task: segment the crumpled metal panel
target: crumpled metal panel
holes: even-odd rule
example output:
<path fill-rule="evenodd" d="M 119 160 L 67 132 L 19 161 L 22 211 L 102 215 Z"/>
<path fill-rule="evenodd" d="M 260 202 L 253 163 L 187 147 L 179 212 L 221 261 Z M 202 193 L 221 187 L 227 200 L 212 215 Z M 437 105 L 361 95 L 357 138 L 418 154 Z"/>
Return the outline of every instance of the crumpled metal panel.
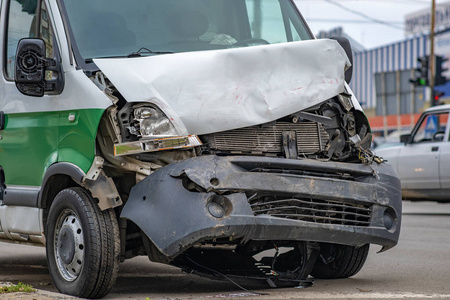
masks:
<path fill-rule="evenodd" d="M 275 158 L 206 155 L 170 164 L 151 174 L 132 188 L 129 198 L 121 213 L 121 217 L 131 220 L 146 234 L 162 254 L 172 259 L 199 241 L 227 238 L 231 241 L 242 238 L 244 242 L 251 240 L 306 241 L 336 243 L 357 246 L 373 243 L 381 245 L 385 251 L 397 243 L 400 231 L 401 217 L 401 204 L 400 183 L 395 172 L 390 165 L 386 164 L 368 166 L 360 164 L 321 162 L 314 160 L 299 160 Z M 254 194 L 274 197 L 311 198 L 316 204 L 325 199 L 329 205 L 326 221 L 320 222 L 316 219 L 291 218 L 255 212 L 252 207 Z M 369 220 L 369 224 L 355 223 L 355 217 L 351 216 L 347 222 L 341 220 L 335 224 L 336 216 L 345 219 L 343 208 L 337 208 L 335 203 L 340 203 L 346 207 L 359 206 L 361 213 L 364 208 L 367 212 L 364 222 Z M 208 204 L 219 195 L 224 195 L 229 201 L 229 213 L 223 217 L 215 217 L 208 208 Z M 189 190 L 183 185 L 183 176 L 203 188 L 204 192 Z M 330 178 L 329 173 L 347 173 L 362 180 Z M 392 227 L 388 230 L 383 223 L 385 211 L 389 211 L 394 218 Z M 314 174 L 295 174 L 294 171 L 316 172 Z M 312 208 L 309 202 L 305 209 Z M 373 176 L 374 172 L 379 176 Z"/>
<path fill-rule="evenodd" d="M 344 50 L 336 41 L 324 39 L 212 51 L 189 52 L 136 58 L 112 59 L 95 59 L 94 62 L 128 101 L 147 101 L 158 105 L 169 117 L 182 134 L 205 134 L 266 123 L 318 104 L 344 91 L 344 71 L 351 65 Z"/>

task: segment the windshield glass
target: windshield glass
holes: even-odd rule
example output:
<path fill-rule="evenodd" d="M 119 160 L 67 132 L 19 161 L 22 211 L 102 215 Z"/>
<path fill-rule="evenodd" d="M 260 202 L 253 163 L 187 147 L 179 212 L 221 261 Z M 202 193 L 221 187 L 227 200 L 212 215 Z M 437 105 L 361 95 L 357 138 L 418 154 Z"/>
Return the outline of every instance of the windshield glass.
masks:
<path fill-rule="evenodd" d="M 164 53 L 220 49 L 287 42 L 311 39 L 310 33 L 292 4 L 290 0 L 127 0 L 63 0 L 62 3 L 69 21 L 72 34 L 75 40 L 74 47 L 84 60 L 93 58 L 104 57 L 126 56 L 139 51 L 138 55 L 166 54 Z"/>

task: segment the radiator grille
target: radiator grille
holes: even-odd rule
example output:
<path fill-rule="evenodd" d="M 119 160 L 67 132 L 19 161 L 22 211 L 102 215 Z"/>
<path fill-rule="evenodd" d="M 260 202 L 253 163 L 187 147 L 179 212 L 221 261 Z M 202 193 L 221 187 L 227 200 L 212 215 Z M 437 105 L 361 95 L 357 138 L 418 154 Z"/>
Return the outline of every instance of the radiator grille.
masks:
<path fill-rule="evenodd" d="M 278 122 L 273 125 L 255 126 L 232 130 L 213 134 L 213 139 L 211 144 L 211 148 L 217 150 L 244 152 L 278 153 L 282 153 L 282 133 L 285 131 L 296 131 L 298 154 L 311 154 L 323 151 L 330 137 L 320 124 L 313 122 L 290 123 L 286 122 Z"/>
<path fill-rule="evenodd" d="M 268 215 L 276 217 L 299 220 L 309 222 L 328 224 L 360 226 L 366 227 L 370 225 L 371 209 L 371 205 L 366 205 L 347 203 L 343 203 L 335 201 L 293 198 L 281 199 L 271 199 L 267 196 L 250 202 L 254 215 Z"/>

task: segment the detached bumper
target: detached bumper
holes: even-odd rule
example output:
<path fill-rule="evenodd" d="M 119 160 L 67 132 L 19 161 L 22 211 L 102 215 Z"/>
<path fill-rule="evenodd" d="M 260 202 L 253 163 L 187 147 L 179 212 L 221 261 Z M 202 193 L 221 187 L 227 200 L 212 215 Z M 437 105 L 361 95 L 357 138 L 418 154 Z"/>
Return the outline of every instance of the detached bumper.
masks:
<path fill-rule="evenodd" d="M 210 155 L 190 159 L 168 165 L 149 176 L 134 187 L 121 215 L 137 224 L 161 252 L 169 258 L 174 258 L 195 243 L 221 238 L 232 240 L 240 239 L 244 242 L 249 240 L 300 241 L 312 241 L 344 244 L 358 246 L 370 243 L 381 245 L 386 250 L 396 245 L 399 237 L 401 220 L 401 201 L 400 182 L 397 175 L 390 165 L 385 164 L 368 166 L 355 164 L 259 157 L 221 157 Z"/>

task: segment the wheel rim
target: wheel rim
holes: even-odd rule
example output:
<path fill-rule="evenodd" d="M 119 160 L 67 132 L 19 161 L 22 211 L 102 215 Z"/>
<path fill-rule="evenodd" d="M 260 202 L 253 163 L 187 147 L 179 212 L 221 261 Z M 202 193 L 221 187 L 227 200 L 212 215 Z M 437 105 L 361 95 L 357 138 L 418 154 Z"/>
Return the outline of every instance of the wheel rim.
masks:
<path fill-rule="evenodd" d="M 72 210 L 66 209 L 60 215 L 56 223 L 54 238 L 55 259 L 61 276 L 67 281 L 73 281 L 77 279 L 81 272 L 84 263 L 85 253 L 84 235 L 81 223 L 78 217 Z"/>

